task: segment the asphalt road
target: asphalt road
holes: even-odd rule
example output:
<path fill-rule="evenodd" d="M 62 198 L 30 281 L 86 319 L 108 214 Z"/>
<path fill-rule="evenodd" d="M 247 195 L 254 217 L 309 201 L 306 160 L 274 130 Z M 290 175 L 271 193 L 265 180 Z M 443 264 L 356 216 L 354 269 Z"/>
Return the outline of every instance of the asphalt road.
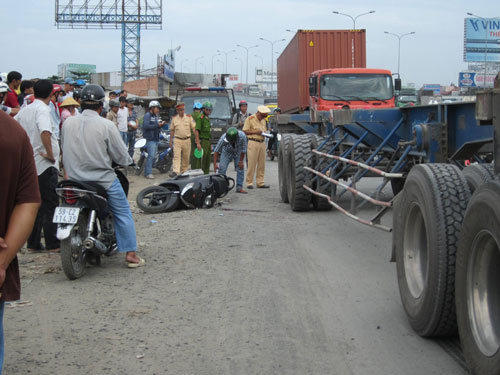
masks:
<path fill-rule="evenodd" d="M 254 189 L 247 195 L 230 193 L 218 208 L 149 215 L 142 213 L 132 204 L 141 251 L 147 262 L 145 267 L 134 270 L 126 269 L 122 255 L 104 259 L 101 266 L 90 268 L 82 280 L 70 281 L 64 278 L 57 255 L 22 255 L 23 299 L 27 304 L 5 309 L 6 347 L 5 374 L 215 374 L 252 374 L 459 375 L 467 373 L 454 357 L 453 342 L 422 339 L 411 331 L 399 299 L 395 265 L 390 263 L 391 235 L 356 223 L 336 212 L 293 213 L 287 204 L 281 203 L 277 187 L 277 163 L 267 162 L 266 181 L 272 189 Z M 132 203 L 138 191 L 151 183 L 140 177 L 130 176 Z"/>

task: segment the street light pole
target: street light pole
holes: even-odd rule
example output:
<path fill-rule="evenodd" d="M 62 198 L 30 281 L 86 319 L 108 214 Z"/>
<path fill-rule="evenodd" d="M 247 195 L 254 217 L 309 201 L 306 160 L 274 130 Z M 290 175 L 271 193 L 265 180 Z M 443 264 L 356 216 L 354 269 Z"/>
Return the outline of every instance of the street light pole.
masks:
<path fill-rule="evenodd" d="M 405 36 L 415 34 L 415 32 L 411 32 L 403 34 L 398 35 L 398 34 L 385 31 L 383 32 L 386 34 L 391 35 L 396 37 L 397 39 L 398 37 L 398 60 L 397 71 L 398 79 L 400 79 L 400 53 L 401 39 Z"/>
<path fill-rule="evenodd" d="M 257 45 L 255 45 L 250 47 L 246 47 L 242 45 L 238 44 L 237 43 L 237 47 L 238 47 L 242 48 L 246 50 L 246 83 L 248 86 L 248 61 L 249 51 L 251 48 L 255 48 L 259 46 Z"/>
<path fill-rule="evenodd" d="M 281 39 L 273 41 L 271 41 L 261 37 L 260 40 L 266 41 L 267 42 L 271 44 L 271 91 L 274 91 L 274 45 L 275 43 L 285 41 L 285 39 Z"/>
<path fill-rule="evenodd" d="M 203 58 L 205 57 L 203 56 L 199 56 L 201 57 L 197 57 L 195 60 L 195 73 L 197 73 L 197 68 L 198 60 L 202 59 Z"/>
<path fill-rule="evenodd" d="M 236 52 L 236 50 L 232 50 L 228 51 L 217 50 L 217 52 L 225 54 L 225 72 L 227 75 L 227 57 L 229 53 Z"/>
<path fill-rule="evenodd" d="M 222 54 L 218 53 L 214 55 L 212 55 L 211 64 L 212 75 L 214 72 L 214 57 L 219 56 Z"/>
<path fill-rule="evenodd" d="M 492 20 L 493 19 L 499 18 L 498 16 L 489 18 L 479 16 L 469 12 L 465 14 L 484 20 L 482 21 L 487 21 L 486 25 L 485 26 L 485 50 L 484 67 L 483 84 L 485 88 L 486 86 L 487 66 L 488 46 L 488 21 Z"/>
<path fill-rule="evenodd" d="M 348 14 L 341 13 L 337 11 L 332 11 L 333 14 L 342 15 L 350 18 L 353 22 L 353 30 L 356 30 L 356 21 L 359 17 L 370 14 L 375 13 L 375 11 L 373 10 L 368 12 L 360 14 L 354 17 Z M 355 65 L 355 49 L 354 40 L 354 36 L 353 34 L 352 43 L 352 66 L 354 69 Z"/>

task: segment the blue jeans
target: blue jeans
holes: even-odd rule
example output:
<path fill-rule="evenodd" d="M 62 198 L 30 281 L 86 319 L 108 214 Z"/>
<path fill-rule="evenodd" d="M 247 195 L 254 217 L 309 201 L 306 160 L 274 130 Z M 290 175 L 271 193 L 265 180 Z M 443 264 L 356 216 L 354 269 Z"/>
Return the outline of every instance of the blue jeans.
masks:
<path fill-rule="evenodd" d="M 125 131 L 125 132 L 120 131 L 120 135 L 121 135 L 123 142 L 124 140 L 125 145 L 127 145 L 128 134 L 129 133 Z"/>
<path fill-rule="evenodd" d="M 4 342 L 3 323 L 4 307 L 5 303 L 3 302 L 4 301 L 0 302 L 0 375 L 2 374 L 3 365 L 4 357 Z"/>
<path fill-rule="evenodd" d="M 238 165 L 240 158 L 239 156 L 234 156 L 224 152 L 220 155 L 219 167 L 218 165 L 218 171 L 216 172 L 226 175 L 226 173 L 228 166 L 231 161 L 234 161 L 234 165 L 235 169 L 237 172 L 237 179 L 236 186 L 240 188 L 243 186 L 244 174 L 244 168 L 240 169 L 239 170 Z"/>
<path fill-rule="evenodd" d="M 135 226 L 134 222 L 128 201 L 123 189 L 118 179 L 115 179 L 111 187 L 106 190 L 108 197 L 108 205 L 113 215 L 113 219 L 115 230 L 117 243 L 119 252 L 137 251 L 137 244 Z"/>
<path fill-rule="evenodd" d="M 147 141 L 146 146 L 146 148 L 148 155 L 145 166 L 144 171 L 144 175 L 146 176 L 152 174 L 152 171 L 154 159 L 157 152 L 158 146 L 159 141 Z"/>
<path fill-rule="evenodd" d="M 131 158 L 133 159 L 134 153 L 134 148 L 136 135 L 136 131 L 132 131 L 134 132 L 128 132 L 127 134 L 127 138 L 126 145 L 128 145 L 128 152 Z"/>

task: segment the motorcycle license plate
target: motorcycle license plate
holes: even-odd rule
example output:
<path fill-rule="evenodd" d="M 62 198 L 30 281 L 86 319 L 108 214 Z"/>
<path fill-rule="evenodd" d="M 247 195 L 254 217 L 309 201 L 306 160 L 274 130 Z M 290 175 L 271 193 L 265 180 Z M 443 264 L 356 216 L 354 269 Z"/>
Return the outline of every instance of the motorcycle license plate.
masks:
<path fill-rule="evenodd" d="M 53 223 L 66 224 L 75 224 L 77 223 L 80 210 L 80 208 L 64 207 L 56 207 L 53 218 Z"/>
<path fill-rule="evenodd" d="M 218 127 L 213 127 L 212 130 L 215 131 L 222 131 L 222 128 Z"/>

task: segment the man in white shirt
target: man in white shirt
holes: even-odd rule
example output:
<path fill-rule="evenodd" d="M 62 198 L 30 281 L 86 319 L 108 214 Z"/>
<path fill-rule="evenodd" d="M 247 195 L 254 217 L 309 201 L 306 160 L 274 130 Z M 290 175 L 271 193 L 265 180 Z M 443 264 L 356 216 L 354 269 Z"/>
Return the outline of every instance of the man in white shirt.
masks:
<path fill-rule="evenodd" d="M 123 140 L 125 144 L 127 144 L 128 136 L 128 108 L 126 107 L 127 101 L 126 97 L 120 96 L 119 101 L 120 106 L 117 113 L 117 123 L 118 129 Z"/>
<path fill-rule="evenodd" d="M 58 198 L 55 190 L 58 182 L 59 146 L 54 127 L 56 126 L 52 120 L 49 106 L 50 98 L 53 88 L 52 83 L 47 80 L 40 80 L 34 85 L 35 101 L 30 105 L 23 108 L 15 117 L 28 134 L 33 149 L 42 203 L 33 229 L 28 241 L 28 249 L 35 251 L 45 250 L 41 243 L 41 233 L 43 228 L 46 249 L 55 251 L 59 250 L 60 243 L 56 236 L 57 225 L 52 222 L 54 211 L 58 204 Z"/>

